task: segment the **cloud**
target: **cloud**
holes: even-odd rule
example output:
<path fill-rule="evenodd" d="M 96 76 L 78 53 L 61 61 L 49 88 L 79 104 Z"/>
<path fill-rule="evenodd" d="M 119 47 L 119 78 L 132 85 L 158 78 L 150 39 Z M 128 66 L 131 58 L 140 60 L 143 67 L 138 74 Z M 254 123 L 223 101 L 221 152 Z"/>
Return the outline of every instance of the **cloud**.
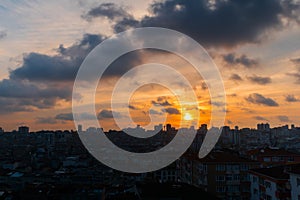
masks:
<path fill-rule="evenodd" d="M 243 81 L 243 79 L 237 74 L 232 74 L 229 79 L 236 82 Z"/>
<path fill-rule="evenodd" d="M 173 29 L 179 31 L 188 35 L 195 39 L 205 46 L 222 46 L 231 47 L 246 43 L 257 43 L 264 39 L 273 30 L 284 28 L 283 21 L 283 17 L 287 21 L 297 21 L 298 17 L 296 13 L 299 8 L 296 2 L 292 1 L 270 0 L 263 0 L 243 1 L 239 0 L 223 1 L 191 0 L 166 0 L 164 1 L 156 1 L 150 5 L 150 15 L 143 17 L 138 23 L 135 19 L 131 19 L 132 26 L 137 27 L 161 27 Z M 128 18 L 125 17 L 124 20 L 119 20 L 114 27 L 116 32 L 127 23 L 129 28 Z M 114 13 L 115 8 L 113 6 L 111 13 Z"/>
<path fill-rule="evenodd" d="M 250 58 L 249 58 L 245 55 L 238 56 L 233 53 L 230 53 L 222 56 L 224 61 L 225 61 L 227 65 L 231 66 L 235 66 L 239 65 L 248 68 L 256 67 L 259 63 L 257 60 Z"/>
<path fill-rule="evenodd" d="M 264 117 L 260 116 L 255 116 L 254 119 L 261 121 L 270 121 Z"/>
<path fill-rule="evenodd" d="M 287 73 L 287 75 L 292 76 L 295 78 L 296 78 L 296 82 L 294 83 L 299 84 L 300 84 L 300 58 L 296 58 L 294 59 L 290 59 L 290 61 L 294 64 L 297 69 L 297 72 L 295 73 Z"/>
<path fill-rule="evenodd" d="M 149 112 L 149 114 L 157 115 L 161 115 L 164 114 L 153 109 L 150 109 Z"/>
<path fill-rule="evenodd" d="M 166 97 L 159 97 L 158 96 L 157 101 L 152 101 L 150 102 L 154 105 L 167 106 L 172 106 L 172 104 L 168 101 Z"/>
<path fill-rule="evenodd" d="M 140 110 L 138 108 L 132 105 L 129 105 L 128 108 L 132 110 Z"/>
<path fill-rule="evenodd" d="M 133 17 L 130 13 L 126 11 L 126 8 L 119 6 L 114 3 L 103 3 L 96 7 L 91 9 L 84 15 L 82 17 L 87 20 L 90 21 L 94 18 L 99 17 L 105 17 L 112 21 L 118 22 L 114 24 L 114 31 L 117 33 L 122 32 L 131 28 L 139 26 L 140 22 Z"/>
<path fill-rule="evenodd" d="M 270 98 L 267 98 L 262 95 L 257 93 L 252 93 L 254 94 L 251 94 L 245 99 L 249 102 L 255 104 L 268 106 L 273 107 L 279 106 L 279 104 L 277 102 Z"/>
<path fill-rule="evenodd" d="M 276 117 L 282 122 L 291 122 L 288 116 L 282 115 Z"/>
<path fill-rule="evenodd" d="M 115 117 L 121 117 L 121 114 L 117 112 L 113 112 L 110 110 L 108 110 L 104 109 L 100 111 L 97 116 L 99 120 L 100 118 L 100 120 L 103 119 L 113 119 Z"/>
<path fill-rule="evenodd" d="M 29 111 L 33 111 L 37 108 L 50 108 L 55 106 L 60 100 L 70 102 L 72 94 L 73 81 L 74 81 L 78 70 L 81 64 L 89 52 L 105 39 L 103 35 L 85 34 L 81 40 L 68 47 L 61 45 L 58 47 L 56 55 L 48 55 L 31 52 L 23 55 L 23 63 L 17 68 L 10 71 L 9 79 L 3 79 L 0 83 L 0 98 L 2 98 L 2 103 L 11 103 L 8 101 L 14 102 L 15 109 L 7 109 L 7 112 Z M 141 57 L 144 52 L 131 52 L 115 60 L 104 73 L 103 78 L 115 77 L 119 77 L 132 68 L 142 62 Z M 1 111 L 6 113 L 5 109 L 10 107 L 4 105 L 5 108 Z"/>
<path fill-rule="evenodd" d="M 234 123 L 230 120 L 227 120 L 227 124 L 232 124 Z"/>
<path fill-rule="evenodd" d="M 175 108 L 169 107 L 170 108 L 162 109 L 162 112 L 169 113 L 167 114 L 175 115 L 180 114 L 180 111 L 179 110 Z"/>
<path fill-rule="evenodd" d="M 254 76 L 250 76 L 246 78 L 252 82 L 252 83 L 256 83 L 261 85 L 265 85 L 270 83 L 272 82 L 271 78 L 267 77 L 265 77 L 253 75 Z"/>
<path fill-rule="evenodd" d="M 89 10 L 87 14 L 82 17 L 89 20 L 95 17 L 106 17 L 111 20 L 114 20 L 118 18 L 127 18 L 132 16 L 130 15 L 129 15 L 125 9 L 113 3 L 103 3 L 96 7 Z"/>
<path fill-rule="evenodd" d="M 6 37 L 7 37 L 7 31 L 3 30 L 0 30 L 0 40 Z"/>
<path fill-rule="evenodd" d="M 290 59 L 290 61 L 294 63 L 296 65 L 300 64 L 300 58 L 296 58 L 294 59 Z"/>
<path fill-rule="evenodd" d="M 299 72 L 295 73 L 287 73 L 287 75 L 292 76 L 295 78 L 296 78 L 296 79 L 295 83 L 298 84 L 300 84 L 300 69 Z"/>
<path fill-rule="evenodd" d="M 57 115 L 56 114 L 55 119 L 59 120 L 68 121 L 73 121 L 74 120 L 73 115 L 72 113 L 62 113 Z"/>
<path fill-rule="evenodd" d="M 300 100 L 293 95 L 290 94 L 286 96 L 285 100 L 288 102 L 296 102 L 300 101 Z"/>
<path fill-rule="evenodd" d="M 23 62 L 22 66 L 10 72 L 10 79 L 24 79 L 32 81 L 74 81 L 75 77 L 80 66 L 83 61 L 90 51 L 106 38 L 100 35 L 85 34 L 81 41 L 77 42 L 70 47 L 66 48 L 61 44 L 57 50 L 58 54 L 53 56 L 46 55 L 32 52 L 24 55 Z"/>
<path fill-rule="evenodd" d="M 36 118 L 36 123 L 39 124 L 57 124 L 57 120 L 55 118 L 49 117 L 40 117 Z"/>

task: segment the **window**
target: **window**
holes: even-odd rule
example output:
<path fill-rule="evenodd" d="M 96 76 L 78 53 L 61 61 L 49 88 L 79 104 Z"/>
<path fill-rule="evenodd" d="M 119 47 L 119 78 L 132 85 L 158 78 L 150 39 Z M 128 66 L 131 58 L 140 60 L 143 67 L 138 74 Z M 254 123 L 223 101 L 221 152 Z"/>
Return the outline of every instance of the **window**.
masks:
<path fill-rule="evenodd" d="M 288 162 L 293 162 L 294 161 L 294 157 L 288 157 Z"/>
<path fill-rule="evenodd" d="M 253 192 L 256 196 L 258 194 L 258 190 L 257 189 L 253 189 Z"/>
<path fill-rule="evenodd" d="M 227 186 L 228 193 L 229 192 L 239 192 L 240 190 L 239 186 L 235 185 L 231 186 Z"/>
<path fill-rule="evenodd" d="M 249 168 L 249 166 L 244 164 L 242 164 L 241 167 L 241 171 L 247 171 Z"/>
<path fill-rule="evenodd" d="M 226 187 L 224 186 L 217 186 L 216 189 L 217 192 L 226 192 Z"/>
<path fill-rule="evenodd" d="M 233 176 L 231 175 L 227 175 L 226 178 L 227 181 L 232 181 L 233 180 Z"/>
<path fill-rule="evenodd" d="M 227 170 L 230 171 L 238 171 L 239 169 L 239 165 L 227 165 Z"/>
<path fill-rule="evenodd" d="M 297 188 L 300 184 L 300 178 L 297 178 Z"/>
<path fill-rule="evenodd" d="M 279 160 L 279 157 L 272 157 L 272 161 L 275 162 L 279 162 L 280 158 Z"/>
<path fill-rule="evenodd" d="M 265 181 L 265 184 L 266 188 L 271 188 L 271 183 L 267 181 Z"/>
<path fill-rule="evenodd" d="M 255 176 L 253 176 L 253 183 L 256 183 L 258 180 L 259 179 Z"/>
<path fill-rule="evenodd" d="M 216 165 L 216 171 L 225 171 L 226 167 L 225 165 Z"/>
<path fill-rule="evenodd" d="M 270 162 L 271 161 L 270 157 L 264 157 L 263 160 L 265 162 Z"/>
<path fill-rule="evenodd" d="M 225 176 L 216 176 L 216 181 L 225 181 Z"/>
<path fill-rule="evenodd" d="M 240 178 L 241 181 L 250 181 L 250 177 L 249 174 L 243 174 L 245 175 L 241 175 Z"/>
<path fill-rule="evenodd" d="M 233 180 L 238 181 L 240 180 L 240 176 L 238 175 L 233 175 Z"/>
<path fill-rule="evenodd" d="M 266 195 L 266 200 L 272 200 L 272 196 L 268 195 Z"/>

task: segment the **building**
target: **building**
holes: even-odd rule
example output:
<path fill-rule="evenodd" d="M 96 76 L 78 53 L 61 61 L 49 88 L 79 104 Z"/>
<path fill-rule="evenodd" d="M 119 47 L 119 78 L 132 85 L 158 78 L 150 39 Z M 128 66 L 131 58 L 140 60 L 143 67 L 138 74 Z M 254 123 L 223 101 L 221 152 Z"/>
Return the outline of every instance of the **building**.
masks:
<path fill-rule="evenodd" d="M 18 128 L 18 132 L 22 134 L 28 134 L 29 132 L 29 127 L 25 126 L 21 126 Z"/>
<path fill-rule="evenodd" d="M 286 168 L 286 166 L 277 166 L 275 167 L 254 169 L 250 170 L 251 190 L 251 199 L 254 200 L 260 199 L 273 200 L 278 200 L 289 199 L 291 198 L 291 194 L 289 182 L 289 174 L 285 172 Z"/>
<path fill-rule="evenodd" d="M 82 124 L 81 126 L 79 123 L 78 127 L 77 131 L 78 129 L 78 132 L 82 132 L 83 130 Z"/>
<path fill-rule="evenodd" d="M 167 132 L 171 132 L 172 128 L 171 124 L 166 124 L 166 130 Z"/>
<path fill-rule="evenodd" d="M 266 124 L 262 123 L 261 124 L 257 124 L 257 130 L 260 131 L 270 131 L 270 126 L 267 122 Z"/>
<path fill-rule="evenodd" d="M 287 164 L 296 163 L 300 162 L 300 155 L 295 153 L 290 152 L 283 149 L 275 148 L 267 147 L 269 148 L 257 149 L 251 150 L 247 152 L 247 155 L 253 160 L 257 161 L 261 163 L 262 167 L 270 166 L 283 165 Z"/>
<path fill-rule="evenodd" d="M 300 199 L 300 165 L 299 168 L 294 168 L 289 171 L 290 178 L 291 192 L 291 197 L 292 199 L 296 199 L 296 200 Z"/>
<path fill-rule="evenodd" d="M 180 175 L 180 179 L 182 182 L 190 184 L 199 187 L 221 199 L 250 199 L 251 193 L 250 186 L 250 177 L 248 173 L 248 169 L 256 168 L 260 165 L 258 162 L 243 158 L 231 152 L 223 151 L 217 151 L 209 153 L 205 158 L 200 159 L 196 156 L 190 155 L 186 155 L 181 158 L 179 162 Z"/>

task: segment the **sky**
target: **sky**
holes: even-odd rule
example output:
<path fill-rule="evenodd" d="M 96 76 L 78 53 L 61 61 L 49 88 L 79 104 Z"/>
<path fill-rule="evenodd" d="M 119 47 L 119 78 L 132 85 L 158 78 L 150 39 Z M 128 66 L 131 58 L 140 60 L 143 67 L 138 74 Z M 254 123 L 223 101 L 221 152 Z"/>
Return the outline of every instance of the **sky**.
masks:
<path fill-rule="evenodd" d="M 146 0 L 142 1 L 124 0 L 106 1 L 84 0 L 67 0 L 55 1 L 29 0 L 25 1 L 15 0 L 0 0 L 0 127 L 10 131 L 21 125 L 29 125 L 31 130 L 52 129 L 75 129 L 72 114 L 72 89 L 77 72 L 81 64 L 90 51 L 107 38 L 116 33 L 139 27 L 162 27 L 179 31 L 189 36 L 201 44 L 212 58 L 219 70 L 223 79 L 226 93 L 226 116 L 225 125 L 244 127 L 255 127 L 257 123 L 270 123 L 272 127 L 288 124 L 300 125 L 300 0 L 253 0 L 249 1 L 237 0 L 162 0 L 158 1 Z M 197 77 L 189 63 L 167 52 L 145 50 L 131 53 L 115 61 L 102 80 L 104 87 L 97 89 L 96 102 L 97 117 L 105 129 L 117 129 L 113 115 L 121 117 L 118 111 L 112 111 L 110 104 L 110 95 L 115 85 L 124 73 L 138 65 L 153 62 L 162 63 L 176 68 L 192 82 L 198 98 L 198 107 L 200 111 L 200 123 L 209 123 L 211 108 L 208 89 L 202 77 Z M 167 88 L 157 85 L 146 85 L 137 90 L 130 98 L 129 111 L 134 122 L 145 126 L 152 120 L 159 124 L 164 118 L 177 127 L 180 117 L 188 119 L 196 118 L 191 114 L 184 116 L 178 101 Z M 166 79 L 172 81 L 172 77 L 166 75 Z"/>

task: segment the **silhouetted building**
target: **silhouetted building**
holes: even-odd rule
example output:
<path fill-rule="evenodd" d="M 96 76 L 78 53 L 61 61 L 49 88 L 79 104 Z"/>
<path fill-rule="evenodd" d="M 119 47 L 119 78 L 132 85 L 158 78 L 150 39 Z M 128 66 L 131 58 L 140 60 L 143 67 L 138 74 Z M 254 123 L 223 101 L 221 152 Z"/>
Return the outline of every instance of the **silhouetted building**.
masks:
<path fill-rule="evenodd" d="M 82 132 L 83 130 L 82 125 L 78 125 L 78 132 Z"/>
<path fill-rule="evenodd" d="M 262 131 L 269 131 L 270 130 L 270 126 L 267 122 L 266 124 L 262 123 L 261 124 L 257 124 L 257 130 Z"/>
<path fill-rule="evenodd" d="M 18 132 L 22 134 L 26 134 L 29 133 L 29 127 L 25 126 L 21 126 L 18 128 Z"/>
<path fill-rule="evenodd" d="M 166 126 L 166 130 L 167 132 L 171 132 L 172 128 L 171 124 L 167 124 Z"/>

